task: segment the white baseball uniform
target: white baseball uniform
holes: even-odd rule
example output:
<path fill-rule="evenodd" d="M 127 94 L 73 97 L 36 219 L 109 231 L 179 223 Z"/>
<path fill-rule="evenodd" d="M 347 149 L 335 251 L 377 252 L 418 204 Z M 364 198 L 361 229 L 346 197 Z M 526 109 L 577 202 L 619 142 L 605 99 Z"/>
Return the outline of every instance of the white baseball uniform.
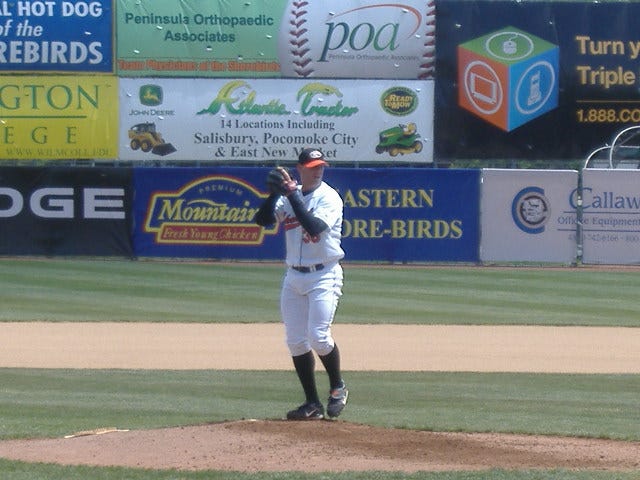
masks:
<path fill-rule="evenodd" d="M 320 355 L 328 355 L 334 347 L 334 341 L 331 335 L 331 326 L 338 303 L 338 299 L 342 295 L 343 271 L 339 261 L 345 256 L 340 244 L 342 231 L 343 211 L 343 202 L 338 193 L 323 181 L 316 189 L 303 195 L 304 207 L 315 217 L 325 222 L 329 227 L 316 237 L 312 237 L 303 229 L 286 197 L 280 197 L 275 203 L 275 216 L 285 230 L 287 270 L 284 277 L 280 301 L 282 319 L 285 326 L 287 343 L 292 357 L 304 354 L 312 349 Z"/>

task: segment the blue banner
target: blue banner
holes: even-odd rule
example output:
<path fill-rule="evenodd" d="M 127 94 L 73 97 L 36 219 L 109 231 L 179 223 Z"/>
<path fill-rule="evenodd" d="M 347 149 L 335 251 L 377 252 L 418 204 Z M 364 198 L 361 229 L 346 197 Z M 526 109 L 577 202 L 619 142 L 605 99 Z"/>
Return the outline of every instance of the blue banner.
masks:
<path fill-rule="evenodd" d="M 344 202 L 343 246 L 349 260 L 365 261 L 418 262 L 460 261 L 475 262 L 479 260 L 479 204 L 480 170 L 452 170 L 395 168 L 391 169 L 326 169 L 325 179 L 339 191 Z"/>
<path fill-rule="evenodd" d="M 46 1 L 25 1 L 0 1 L 0 71 L 9 72 L 78 72 L 113 73 L 113 9 L 111 0 L 69 1 L 52 0 Z"/>
<path fill-rule="evenodd" d="M 477 262 L 479 258 L 479 204 L 480 170 L 396 169 L 365 169 L 327 168 L 324 180 L 339 191 L 344 202 L 343 246 L 348 261 L 421 262 Z M 282 260 L 284 256 L 284 238 L 277 226 L 267 230 L 257 227 L 254 220 L 256 211 L 268 193 L 264 182 L 269 168 L 263 167 L 173 168 L 140 168 L 134 169 L 135 207 L 134 251 L 137 256 L 217 259 L 240 259 Z"/>
<path fill-rule="evenodd" d="M 136 196 L 134 207 L 135 228 L 133 237 L 134 249 L 137 256 L 215 259 L 284 259 L 283 238 L 279 238 L 276 227 L 267 231 L 255 224 L 255 213 L 268 194 L 265 184 L 267 168 L 148 168 L 140 167 L 134 169 L 134 185 Z"/>

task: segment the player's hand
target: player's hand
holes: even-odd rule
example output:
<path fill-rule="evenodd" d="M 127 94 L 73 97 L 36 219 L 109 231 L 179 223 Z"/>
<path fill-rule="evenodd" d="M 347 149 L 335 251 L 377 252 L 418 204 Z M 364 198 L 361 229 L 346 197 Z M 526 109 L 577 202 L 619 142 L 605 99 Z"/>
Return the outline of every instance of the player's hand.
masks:
<path fill-rule="evenodd" d="M 270 171 L 267 176 L 267 185 L 270 192 L 287 196 L 297 189 L 297 181 L 293 179 L 285 167 L 279 166 Z"/>
<path fill-rule="evenodd" d="M 276 168 L 282 173 L 283 182 L 286 192 L 285 196 L 291 193 L 296 190 L 298 185 L 296 179 L 292 178 L 289 172 L 286 168 L 280 166 Z"/>

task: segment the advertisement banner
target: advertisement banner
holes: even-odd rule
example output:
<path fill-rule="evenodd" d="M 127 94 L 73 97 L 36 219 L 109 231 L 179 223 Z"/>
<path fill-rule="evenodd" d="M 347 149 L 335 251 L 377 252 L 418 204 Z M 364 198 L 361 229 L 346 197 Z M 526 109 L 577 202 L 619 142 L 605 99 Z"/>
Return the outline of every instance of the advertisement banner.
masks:
<path fill-rule="evenodd" d="M 241 162 L 286 161 L 296 158 L 303 147 L 311 145 L 321 148 L 330 162 L 390 162 L 429 163 L 433 162 L 433 81 L 351 80 L 315 81 L 263 79 L 251 80 L 233 79 L 126 79 L 120 79 L 120 159 L 138 161 L 167 159 L 172 161 Z"/>
<path fill-rule="evenodd" d="M 3 76 L 0 88 L 0 159 L 117 159 L 118 111 L 118 82 L 115 76 Z"/>
<path fill-rule="evenodd" d="M 554 262 L 566 264 L 575 264 L 577 253 L 577 211 L 575 203 L 578 175 L 577 171 L 482 169 L 481 218 L 481 226 L 482 238 L 480 252 L 481 262 Z"/>
<path fill-rule="evenodd" d="M 640 2 L 569 2 L 480 0 L 476 1 L 438 0 L 437 7 L 437 55 L 435 156 L 439 159 L 477 159 L 584 160 L 595 149 L 611 142 L 612 138 L 625 127 L 640 122 L 640 102 L 637 95 L 640 84 L 640 75 L 637 68 L 640 40 L 636 21 L 640 14 Z"/>
<path fill-rule="evenodd" d="M 0 173 L 0 255 L 79 255 L 132 257 L 131 233 L 131 214 L 133 207 L 130 169 L 89 167 L 85 168 L 72 168 L 2 167 Z"/>
<path fill-rule="evenodd" d="M 260 2 L 234 2 L 219 0 L 204 2 L 196 0 L 139 0 L 135 2 L 119 0 L 117 8 L 117 71 L 120 76 L 216 77 L 368 78 L 415 79 L 433 78 L 435 50 L 435 1 L 405 0 L 399 3 L 390 3 L 383 0 L 358 1 L 354 0 L 325 0 L 321 2 L 302 2 L 295 0 L 264 0 Z"/>
<path fill-rule="evenodd" d="M 69 72 L 114 73 L 113 22 L 113 10 L 111 0 L 69 1 L 53 0 L 41 1 L 22 0 L 0 2 L 0 72 Z"/>
<path fill-rule="evenodd" d="M 344 206 L 343 244 L 349 259 L 367 261 L 408 262 L 477 262 L 479 258 L 480 226 L 479 222 L 480 170 L 394 168 L 390 169 L 333 169 L 324 171 L 328 182 L 335 186 L 343 198 Z"/>
<path fill-rule="evenodd" d="M 396 262 L 478 261 L 479 229 L 479 170 L 397 169 L 362 169 L 328 168 L 325 172 L 325 181 L 340 191 L 344 204 L 343 244 L 348 260 Z M 268 167 L 219 167 L 215 168 L 134 168 L 134 183 L 136 192 L 134 246 L 136 255 L 197 258 L 284 260 L 284 239 L 282 230 L 274 226 L 265 230 L 255 225 L 255 213 L 268 194 L 265 183 Z"/>
<path fill-rule="evenodd" d="M 640 264 L 640 195 L 638 191 L 640 172 L 636 170 L 612 170 L 584 169 L 583 174 L 582 202 L 583 242 L 583 264 Z"/>
<path fill-rule="evenodd" d="M 255 215 L 262 202 L 268 195 L 265 182 L 268 169 L 239 167 L 235 168 L 150 168 L 141 167 L 132 169 L 136 194 L 134 209 L 135 228 L 134 235 L 134 247 L 137 257 L 149 256 L 185 258 L 224 259 L 284 259 L 284 246 L 276 228 L 263 229 L 255 223 Z"/>

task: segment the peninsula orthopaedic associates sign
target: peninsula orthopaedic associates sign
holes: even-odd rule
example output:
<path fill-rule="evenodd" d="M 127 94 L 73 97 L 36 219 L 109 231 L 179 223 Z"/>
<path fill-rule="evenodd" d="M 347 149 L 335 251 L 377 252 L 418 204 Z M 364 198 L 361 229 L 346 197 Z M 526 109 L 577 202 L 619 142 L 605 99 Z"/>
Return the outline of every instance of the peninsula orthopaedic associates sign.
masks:
<path fill-rule="evenodd" d="M 233 2 L 218 0 L 203 2 L 195 0 L 141 0 L 135 1 L 119 0 L 117 12 L 117 69 L 120 76 L 216 77 L 375 78 L 416 79 L 433 77 L 435 57 L 435 1 L 404 0 L 400 2 L 340 0 L 307 1 L 287 0 L 264 0 L 260 2 Z"/>
<path fill-rule="evenodd" d="M 99 158 L 112 159 L 117 157 L 118 82 L 114 76 L 3 76 L 0 88 L 0 159 L 72 159 Z"/>
<path fill-rule="evenodd" d="M 111 0 L 64 1 L 58 0 L 18 0 L 10 1 L 2 0 L 0 4 L 0 71 L 24 72 L 28 71 L 45 72 L 80 72 L 113 73 L 113 28 Z"/>
<path fill-rule="evenodd" d="M 435 50 L 435 1 L 382 2 L 378 1 L 360 2 L 340 0 L 325 0 L 321 2 L 305 2 L 290 0 L 282 17 L 278 47 L 279 60 L 282 74 L 287 77 L 380 78 L 399 78 L 412 79 L 432 77 L 434 72 Z"/>
<path fill-rule="evenodd" d="M 433 100 L 433 81 L 352 80 L 212 79 L 180 79 L 146 78 L 142 79 L 120 79 L 120 158 L 124 160 L 150 160 L 162 157 L 173 161 L 194 160 L 214 162 L 285 161 L 297 158 L 300 149 L 309 145 L 321 148 L 330 162 L 432 162 Z"/>

